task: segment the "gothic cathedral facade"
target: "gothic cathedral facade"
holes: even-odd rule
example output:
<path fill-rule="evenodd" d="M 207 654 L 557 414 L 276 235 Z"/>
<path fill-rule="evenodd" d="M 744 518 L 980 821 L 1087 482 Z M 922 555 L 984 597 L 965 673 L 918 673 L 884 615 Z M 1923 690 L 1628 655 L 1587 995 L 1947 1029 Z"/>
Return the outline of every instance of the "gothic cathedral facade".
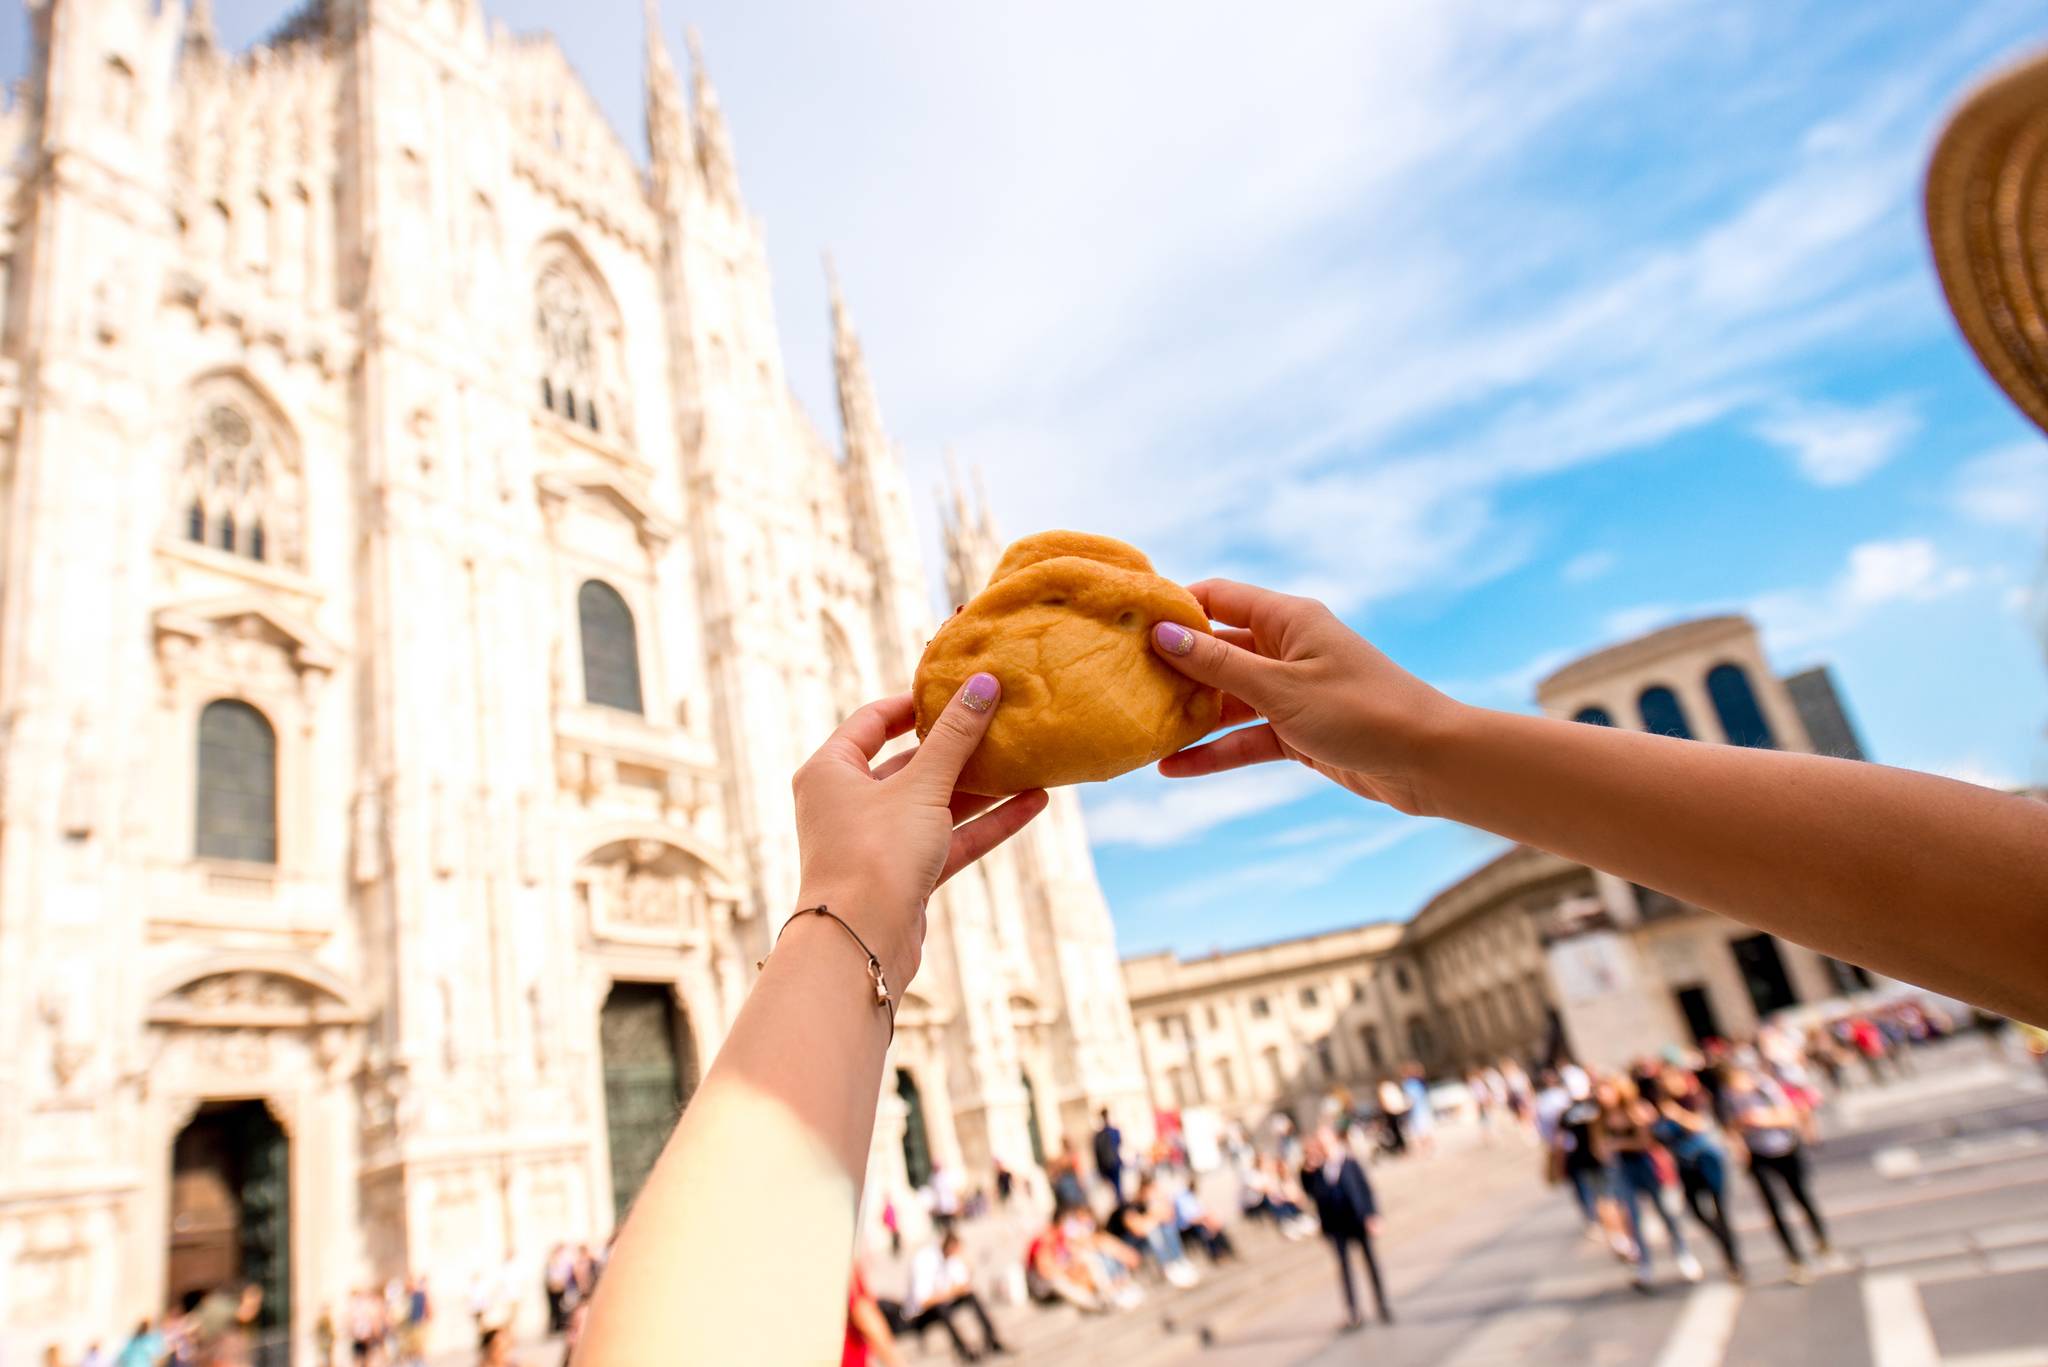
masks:
<path fill-rule="evenodd" d="M 32 71 L 0 122 L 6 157 L 0 251 L 0 1338 L 0 1356 L 100 1338 L 228 1276 L 262 1283 L 271 1328 L 306 1343 L 316 1314 L 362 1282 L 427 1272 L 449 1311 L 472 1276 L 513 1262 L 534 1287 L 550 1244 L 606 1236 L 725 1031 L 797 890 L 787 776 L 853 703 L 904 687 L 933 617 L 903 463 L 886 435 L 847 309 L 832 291 L 840 442 L 821 435 L 787 387 L 761 233 L 744 206 L 724 116 L 699 59 L 687 95 L 650 14 L 645 169 L 625 149 L 552 41 L 488 27 L 475 0 L 312 0 L 249 53 L 222 51 L 199 0 L 28 0 Z M 995 1159 L 1020 1173 L 1105 1104 L 1140 1131 L 1151 1117 L 1110 924 L 1071 793 L 1044 820 L 937 898 L 923 971 L 903 1002 L 868 1181 L 899 1204 L 934 1163 L 984 1183 Z M 956 503 L 947 531 L 954 599 L 978 585 L 996 550 L 985 516 Z"/>

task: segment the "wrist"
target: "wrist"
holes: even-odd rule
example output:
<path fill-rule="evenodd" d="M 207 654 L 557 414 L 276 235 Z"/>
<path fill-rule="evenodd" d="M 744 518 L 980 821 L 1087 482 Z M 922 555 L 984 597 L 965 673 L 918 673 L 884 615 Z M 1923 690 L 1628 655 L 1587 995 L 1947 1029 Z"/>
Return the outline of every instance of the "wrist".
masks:
<path fill-rule="evenodd" d="M 1398 805 L 1410 815 L 1429 817 L 1452 816 L 1457 805 L 1455 785 L 1451 778 L 1461 754 L 1471 745 L 1474 732 L 1482 726 L 1486 711 L 1438 693 L 1427 706 L 1416 709 L 1403 747 L 1408 801 Z"/>
<path fill-rule="evenodd" d="M 919 970 L 925 921 L 921 904 L 899 897 L 852 889 L 842 885 L 805 883 L 796 904 L 797 909 L 825 906 L 848 925 L 880 963 L 891 998 L 900 1002 L 900 994 Z M 821 917 L 798 917 L 802 920 L 826 921 Z"/>

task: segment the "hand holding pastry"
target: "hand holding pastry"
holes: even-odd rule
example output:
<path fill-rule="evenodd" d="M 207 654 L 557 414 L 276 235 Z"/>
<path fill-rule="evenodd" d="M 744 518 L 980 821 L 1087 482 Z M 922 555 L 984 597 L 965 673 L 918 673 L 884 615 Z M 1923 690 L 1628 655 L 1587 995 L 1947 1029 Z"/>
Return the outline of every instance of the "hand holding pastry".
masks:
<path fill-rule="evenodd" d="M 1363 796 L 1414 814 L 1424 806 L 1417 783 L 1424 749 L 1463 706 L 1401 669 L 1316 601 L 1221 579 L 1194 584 L 1189 588 L 1210 618 L 1227 626 L 1215 634 L 1192 631 L 1175 621 L 1161 621 L 1152 630 L 1153 646 L 1177 671 L 1223 691 L 1222 726 L 1264 717 L 1264 725 L 1245 728 L 1167 757 L 1159 767 L 1169 777 L 1191 777 L 1278 759 L 1295 759 Z"/>

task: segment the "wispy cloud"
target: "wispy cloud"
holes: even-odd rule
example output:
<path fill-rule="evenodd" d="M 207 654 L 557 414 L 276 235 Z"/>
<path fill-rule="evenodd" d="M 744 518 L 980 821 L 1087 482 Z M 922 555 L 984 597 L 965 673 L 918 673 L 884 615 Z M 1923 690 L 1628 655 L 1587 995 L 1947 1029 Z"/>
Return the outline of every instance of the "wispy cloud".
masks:
<path fill-rule="evenodd" d="M 1989 451 L 1968 461 L 1958 472 L 1951 497 L 1958 511 L 1976 521 L 1988 524 L 2048 529 L 2048 446 L 2035 439 L 2028 439 Z"/>
<path fill-rule="evenodd" d="M 1585 584 L 1600 579 L 1612 571 L 1618 563 L 1618 557 L 1614 552 L 1606 550 L 1590 550 L 1574 556 L 1561 567 L 1558 577 L 1567 584 Z"/>
<path fill-rule="evenodd" d="M 1780 403 L 1756 423 L 1757 435 L 1786 451 L 1807 481 L 1820 486 L 1841 486 L 1858 482 L 1892 460 L 1920 430 L 1920 417 L 1911 402 L 1896 400 L 1865 408 L 1800 402 Z"/>
<path fill-rule="evenodd" d="M 1152 911 L 1189 911 L 1219 902 L 1252 897 L 1275 902 L 1292 893 L 1324 887 L 1340 874 L 1360 862 L 1419 835 L 1433 824 L 1426 819 L 1394 816 L 1387 823 L 1348 838 L 1332 840 L 1311 848 L 1298 848 L 1271 858 L 1239 863 L 1221 871 L 1188 880 L 1161 893 L 1149 906 Z"/>
<path fill-rule="evenodd" d="M 1180 844 L 1228 822 L 1292 804 L 1327 784 L 1320 776 L 1294 763 L 1275 763 L 1233 771 L 1198 781 L 1150 779 L 1148 790 L 1135 795 L 1113 797 L 1087 806 L 1085 816 L 1090 836 L 1096 845 L 1126 845 L 1156 849 Z"/>

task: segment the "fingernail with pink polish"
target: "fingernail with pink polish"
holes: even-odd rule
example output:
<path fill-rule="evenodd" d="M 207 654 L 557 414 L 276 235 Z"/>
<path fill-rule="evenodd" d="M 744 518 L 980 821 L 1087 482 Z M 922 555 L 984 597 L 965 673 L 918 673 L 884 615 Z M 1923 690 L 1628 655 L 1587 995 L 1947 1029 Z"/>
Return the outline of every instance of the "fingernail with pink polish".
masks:
<path fill-rule="evenodd" d="M 993 675 L 986 673 L 977 673 L 968 680 L 962 691 L 962 699 L 966 706 L 977 712 L 986 712 L 994 706 L 1000 694 L 1000 684 Z"/>
<path fill-rule="evenodd" d="M 1155 640 L 1162 651 L 1173 656 L 1185 656 L 1192 650 L 1195 640 L 1194 633 L 1177 624 L 1169 622 L 1159 622 L 1154 629 Z"/>

